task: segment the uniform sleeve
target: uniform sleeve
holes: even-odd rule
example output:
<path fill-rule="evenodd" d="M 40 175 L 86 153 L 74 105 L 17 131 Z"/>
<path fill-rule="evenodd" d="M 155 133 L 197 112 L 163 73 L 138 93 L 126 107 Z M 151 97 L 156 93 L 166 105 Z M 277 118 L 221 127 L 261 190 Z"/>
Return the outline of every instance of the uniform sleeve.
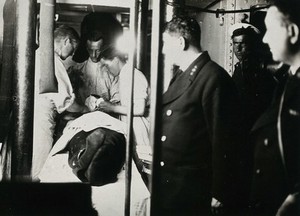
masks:
<path fill-rule="evenodd" d="M 212 168 L 213 172 L 212 187 L 212 196 L 222 203 L 227 206 L 238 202 L 239 186 L 239 160 L 242 131 L 241 126 L 241 122 L 242 116 L 240 110 L 241 110 L 237 93 L 233 83 L 229 78 L 223 76 L 221 78 L 217 76 L 215 80 L 208 88 L 207 95 L 205 95 L 203 103 L 204 114 L 206 119 L 212 145 Z"/>

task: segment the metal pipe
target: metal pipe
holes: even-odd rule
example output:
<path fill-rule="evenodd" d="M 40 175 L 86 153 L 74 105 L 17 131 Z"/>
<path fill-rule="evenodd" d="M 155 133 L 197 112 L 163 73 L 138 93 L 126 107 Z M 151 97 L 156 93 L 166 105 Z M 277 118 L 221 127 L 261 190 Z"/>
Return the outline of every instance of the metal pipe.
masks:
<path fill-rule="evenodd" d="M 163 28 L 166 22 L 170 20 L 173 16 L 181 13 L 184 7 L 185 1 L 183 0 L 172 0 L 167 1 L 153 1 L 152 29 L 151 56 L 151 96 L 150 119 L 151 124 L 150 127 L 150 143 L 153 148 L 153 160 L 151 170 L 152 174 L 150 184 L 151 197 L 150 208 L 150 215 L 158 215 L 160 198 L 158 197 L 157 192 L 160 188 L 158 187 L 160 178 L 160 175 L 158 171 L 160 168 L 160 154 L 161 156 L 160 142 L 162 122 L 162 99 L 163 89 L 164 83 L 169 82 L 170 76 L 168 76 L 170 68 L 165 64 L 165 60 L 162 54 L 162 34 Z"/>
<path fill-rule="evenodd" d="M 146 64 L 147 52 L 147 38 L 148 18 L 149 0 L 140 0 L 139 3 L 138 21 L 137 36 L 137 69 L 145 73 L 146 69 L 145 62 Z"/>
<path fill-rule="evenodd" d="M 126 153 L 125 174 L 125 210 L 124 215 L 129 216 L 130 214 L 131 191 L 132 160 L 133 138 L 133 105 L 134 83 L 134 72 L 136 64 L 136 46 L 132 45 L 129 50 L 128 63 L 130 69 L 130 73 L 128 75 L 131 81 L 132 82 L 127 84 L 130 86 L 129 104 L 127 114 L 127 126 L 128 124 L 127 132 L 128 130 L 127 139 Z M 136 44 L 137 28 L 137 22 L 138 4 L 138 0 L 133 0 L 135 1 L 131 1 L 130 10 L 130 32 L 131 44 Z"/>
<path fill-rule="evenodd" d="M 166 21 L 170 21 L 174 15 L 177 15 L 183 13 L 185 8 L 185 0 L 166 0 L 166 4 L 167 4 L 165 12 L 165 19 Z"/>
<path fill-rule="evenodd" d="M 164 1 L 153 1 L 152 27 L 151 44 L 151 79 L 150 83 L 151 87 L 151 95 L 150 118 L 150 145 L 153 146 L 153 160 L 151 168 L 150 190 L 151 194 L 150 209 L 150 215 L 157 215 L 157 209 L 159 201 L 159 197 L 157 195 L 157 191 L 160 189 L 157 187 L 160 177 L 157 171 L 159 169 L 160 153 L 159 143 L 161 132 L 161 111 L 162 97 L 164 64 L 163 60 L 163 56 L 161 52 L 162 48 L 162 29 L 164 24 L 165 16 L 165 5 Z"/>
<path fill-rule="evenodd" d="M 208 4 L 205 8 L 206 9 L 208 9 L 212 7 L 218 3 L 222 1 L 223 0 L 216 0 Z"/>
<path fill-rule="evenodd" d="M 7 135 L 9 121 L 8 117 L 11 110 L 11 106 L 12 100 L 11 101 L 12 91 L 12 85 L 13 63 L 12 65 L 14 52 L 15 42 L 15 4 L 14 0 L 6 0 L 3 9 L 3 18 L 4 22 L 3 35 L 2 66 L 0 85 L 0 142 L 4 141 Z"/>
<path fill-rule="evenodd" d="M 31 181 L 31 167 L 32 151 L 33 129 L 34 79 L 35 46 L 35 34 L 36 12 L 36 0 L 16 0 L 16 54 L 14 62 L 15 66 L 13 82 L 13 112 L 14 132 L 12 154 L 12 181 Z"/>
<path fill-rule="evenodd" d="M 53 36 L 54 30 L 55 10 L 55 6 L 56 0 L 43 0 L 40 4 L 40 46 L 39 50 L 40 54 L 40 68 L 36 68 L 41 71 L 40 75 L 39 86 L 39 93 L 52 92 L 58 92 L 57 81 L 55 76 L 54 67 L 54 43 Z"/>

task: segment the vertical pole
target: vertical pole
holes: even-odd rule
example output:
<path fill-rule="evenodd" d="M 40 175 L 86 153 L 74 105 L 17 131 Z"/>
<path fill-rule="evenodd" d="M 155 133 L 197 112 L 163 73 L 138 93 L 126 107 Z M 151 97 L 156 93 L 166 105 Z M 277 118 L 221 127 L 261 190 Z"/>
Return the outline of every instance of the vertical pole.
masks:
<path fill-rule="evenodd" d="M 153 160 L 151 170 L 152 176 L 151 174 L 150 189 L 151 194 L 150 209 L 150 215 L 157 216 L 157 208 L 159 201 L 159 197 L 157 197 L 157 191 L 160 189 L 157 187 L 160 176 L 157 170 L 159 169 L 160 153 L 159 140 L 161 133 L 161 109 L 162 99 L 163 79 L 164 65 L 162 60 L 163 56 L 161 52 L 162 48 L 162 31 L 164 23 L 165 8 L 165 4 L 163 0 L 158 1 L 153 1 L 152 28 L 151 49 L 151 96 L 150 119 L 150 145 L 153 146 Z"/>
<path fill-rule="evenodd" d="M 147 55 L 147 30 L 148 24 L 147 26 L 148 20 L 148 10 L 149 0 L 140 0 L 138 16 L 138 20 L 137 37 L 137 69 L 144 72 L 146 71 L 145 64 L 146 59 Z"/>
<path fill-rule="evenodd" d="M 8 117 L 11 110 L 11 103 L 12 85 L 13 63 L 12 65 L 14 51 L 15 41 L 15 2 L 12 0 L 6 0 L 3 9 L 3 18 L 4 22 L 3 31 L 3 36 L 2 65 L 0 85 L 0 142 L 3 142 L 6 136 L 7 136 L 9 121 Z"/>
<path fill-rule="evenodd" d="M 131 44 L 129 52 L 128 61 L 129 68 L 131 69 L 128 75 L 131 81 L 132 82 L 127 84 L 130 85 L 129 99 L 127 116 L 128 132 L 126 150 L 125 176 L 125 209 L 124 216 L 130 216 L 131 191 L 131 185 L 132 163 L 132 159 L 133 137 L 133 105 L 134 83 L 134 71 L 136 63 L 136 48 L 135 43 L 136 45 L 137 25 L 138 2 L 138 0 L 132 0 L 130 7 L 130 34 Z"/>
<path fill-rule="evenodd" d="M 40 4 L 41 5 L 40 10 L 40 46 L 39 50 L 40 54 L 40 68 L 37 69 L 41 71 L 40 75 L 39 86 L 39 93 L 52 92 L 57 92 L 57 83 L 54 71 L 54 43 L 53 36 L 54 28 L 55 4 L 56 0 L 42 0 Z"/>
<path fill-rule="evenodd" d="M 12 107 L 12 77 L 14 65 L 12 63 L 14 58 L 15 44 L 15 26 L 16 18 L 15 20 L 16 12 L 16 4 L 14 0 L 6 0 L 3 9 L 3 19 L 4 23 L 3 30 L 3 39 L 2 62 L 1 80 L 0 87 L 0 138 L 3 146 L 1 152 L 2 155 L 1 162 L 3 165 L 1 172 L 1 180 L 10 181 L 11 179 L 11 161 L 12 137 L 10 132 L 9 134 L 9 130 L 12 125 L 11 111 Z"/>
<path fill-rule="evenodd" d="M 13 112 L 14 132 L 12 154 L 12 181 L 30 181 L 32 152 L 33 122 L 34 76 L 35 48 L 35 34 L 36 12 L 36 1 L 32 0 L 16 0 L 16 45 L 15 68 L 13 76 Z"/>
<path fill-rule="evenodd" d="M 164 89 L 164 83 L 167 81 L 164 79 L 168 78 L 168 70 L 170 69 L 165 63 L 165 59 L 162 53 L 162 33 L 165 22 L 170 20 L 173 16 L 181 13 L 185 2 L 184 0 L 162 0 L 158 1 L 153 1 L 152 28 L 151 56 L 151 96 L 150 119 L 151 124 L 150 127 L 150 142 L 153 147 L 153 161 L 151 169 L 152 174 L 150 184 L 151 197 L 150 206 L 150 215 L 154 216 L 158 215 L 160 198 L 158 197 L 157 192 L 160 188 L 158 187 L 160 178 L 159 170 L 160 168 L 161 153 L 160 142 L 162 123 L 162 96 Z M 168 5 L 167 7 L 166 2 Z"/>

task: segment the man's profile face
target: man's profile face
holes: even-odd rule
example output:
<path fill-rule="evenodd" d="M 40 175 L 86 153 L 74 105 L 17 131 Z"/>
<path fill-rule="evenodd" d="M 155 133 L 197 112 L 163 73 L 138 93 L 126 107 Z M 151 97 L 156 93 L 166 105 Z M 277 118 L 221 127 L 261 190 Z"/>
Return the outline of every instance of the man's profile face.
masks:
<path fill-rule="evenodd" d="M 238 35 L 233 37 L 233 51 L 235 55 L 239 61 L 243 61 L 243 60 L 247 59 L 250 53 L 250 46 L 249 39 L 247 35 Z"/>
<path fill-rule="evenodd" d="M 63 60 L 67 59 L 68 57 L 73 55 L 76 50 L 78 46 L 78 41 L 70 38 L 66 38 L 68 39 L 62 40 L 63 45 L 61 49 L 60 59 L 61 58 Z"/>
<path fill-rule="evenodd" d="M 288 64 L 287 59 L 288 55 L 289 43 L 287 28 L 287 24 L 284 21 L 284 17 L 282 13 L 274 6 L 273 6 L 271 7 L 270 7 L 267 13 L 265 20 L 266 28 L 266 32 L 263 38 L 263 42 L 269 45 L 270 50 L 275 61 L 281 61 Z"/>
<path fill-rule="evenodd" d="M 176 64 L 179 60 L 179 55 L 177 55 L 181 52 L 180 41 L 179 43 L 179 38 L 174 35 L 172 35 L 166 32 L 164 32 L 163 35 L 163 45 L 162 52 L 169 61 L 171 61 L 171 63 Z"/>
<path fill-rule="evenodd" d="M 119 59 L 116 57 L 112 58 L 114 59 L 101 58 L 101 64 L 106 67 L 111 74 L 115 77 L 119 75 L 121 70 L 121 69 L 118 63 L 119 63 Z"/>
<path fill-rule="evenodd" d="M 87 40 L 87 50 L 89 54 L 90 59 L 95 63 L 99 62 L 100 59 L 99 58 L 101 52 L 101 48 L 103 44 L 103 39 L 101 39 L 97 41 L 93 41 Z"/>

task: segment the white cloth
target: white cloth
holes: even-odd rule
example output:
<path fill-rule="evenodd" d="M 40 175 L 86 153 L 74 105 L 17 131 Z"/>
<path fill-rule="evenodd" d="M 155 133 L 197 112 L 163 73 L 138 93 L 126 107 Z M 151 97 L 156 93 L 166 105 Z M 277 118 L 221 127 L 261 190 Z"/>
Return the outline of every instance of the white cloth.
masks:
<path fill-rule="evenodd" d="M 152 150 L 150 146 L 149 137 L 150 123 L 149 118 L 147 110 L 145 116 L 133 116 L 133 128 L 134 136 L 136 144 L 137 152 L 140 158 L 143 159 L 149 160 Z M 134 71 L 134 80 L 133 101 L 141 100 L 145 100 L 146 107 L 149 105 L 149 86 L 147 80 L 142 72 L 136 69 Z M 130 90 L 130 76 L 128 76 L 130 68 L 126 63 L 121 70 L 119 76 L 119 83 L 120 101 L 121 105 L 128 106 Z M 121 116 L 121 121 L 127 122 L 127 116 Z"/>
<path fill-rule="evenodd" d="M 95 209 L 101 216 L 124 216 L 125 188 L 125 170 L 122 170 L 118 175 L 117 182 L 104 185 L 100 187 L 96 186 L 92 186 L 92 202 Z M 42 183 L 81 182 L 73 173 L 68 163 L 68 153 L 64 153 L 62 154 L 56 154 L 55 156 L 49 157 L 43 168 L 39 177 Z M 132 163 L 131 201 L 130 208 L 130 215 L 134 216 L 138 216 L 147 215 L 145 212 L 145 208 L 148 208 L 145 205 L 145 201 L 149 200 L 150 194 L 143 181 L 134 163 Z"/>
<path fill-rule="evenodd" d="M 91 95 L 87 97 L 85 101 L 85 105 L 89 108 L 90 111 L 94 111 L 99 104 L 103 101 L 105 100 L 102 98 L 97 99 L 97 98 Z"/>
<path fill-rule="evenodd" d="M 55 62 L 55 75 L 57 80 L 58 88 L 58 92 L 54 93 L 47 93 L 39 94 L 40 65 L 39 51 L 38 53 L 37 51 L 36 60 L 35 92 L 34 117 L 34 123 L 33 146 L 33 151 L 32 172 L 33 178 L 37 178 L 36 177 L 43 165 L 46 160 L 49 153 L 52 147 L 53 141 L 53 136 L 56 123 L 55 119 L 57 115 L 57 113 L 61 113 L 71 106 L 75 99 L 72 86 L 66 70 L 60 57 L 56 53 L 54 58 Z"/>
<path fill-rule="evenodd" d="M 115 118 L 114 118 L 107 114 L 103 112 L 99 111 L 95 111 L 83 115 L 79 117 L 66 126 L 63 132 L 63 134 L 57 141 L 51 151 L 49 155 L 50 157 L 58 153 L 64 149 L 75 134 L 83 130 L 87 132 L 97 128 L 101 127 L 116 131 L 116 132 L 124 134 L 126 137 L 126 124 Z"/>
<path fill-rule="evenodd" d="M 83 76 L 84 86 L 80 92 L 83 102 L 84 102 L 87 97 L 92 94 L 98 95 L 102 98 L 107 101 L 114 102 L 119 102 L 120 98 L 119 99 L 118 77 L 114 77 L 107 71 L 106 67 L 102 67 L 101 62 L 95 63 L 89 58 L 89 59 L 82 63 L 78 63 L 71 68 L 73 69 L 81 71 Z"/>

